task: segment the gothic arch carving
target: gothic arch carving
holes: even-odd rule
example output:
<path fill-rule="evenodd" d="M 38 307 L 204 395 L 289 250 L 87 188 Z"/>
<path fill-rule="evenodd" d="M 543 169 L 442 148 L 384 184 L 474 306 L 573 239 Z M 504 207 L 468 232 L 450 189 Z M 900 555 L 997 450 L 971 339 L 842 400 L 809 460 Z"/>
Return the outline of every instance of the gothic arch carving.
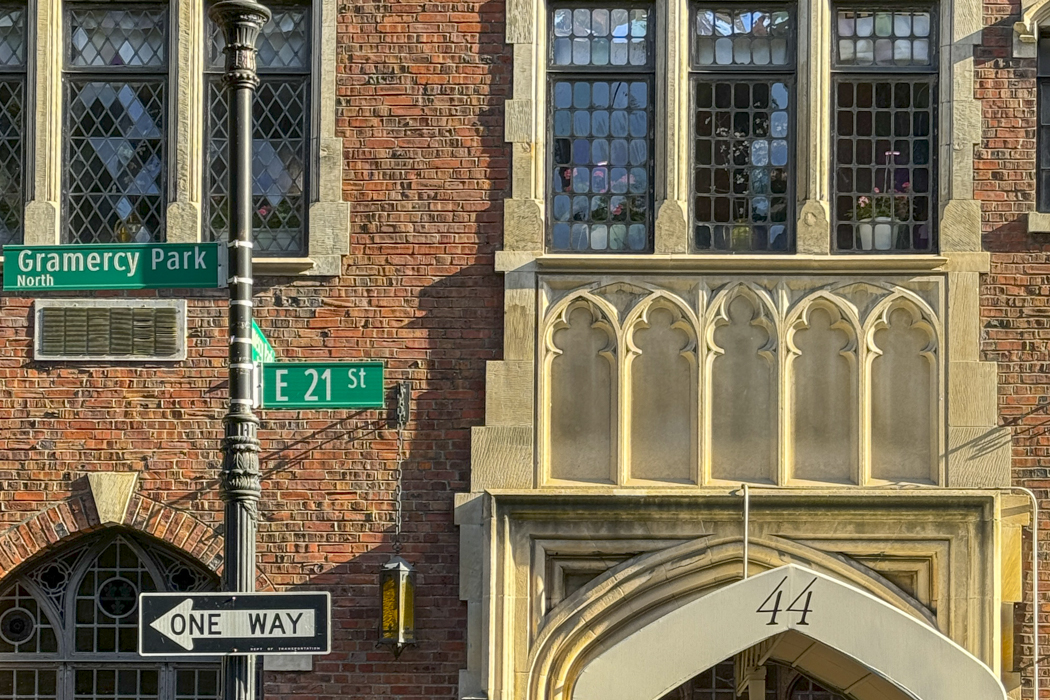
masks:
<path fill-rule="evenodd" d="M 793 307 L 785 322 L 784 380 L 785 427 L 783 437 L 785 444 L 785 479 L 861 484 L 860 396 L 861 388 L 858 349 L 861 324 L 855 307 L 844 299 L 825 290 L 820 290 L 802 299 Z"/>
<path fill-rule="evenodd" d="M 655 481 L 686 483 L 698 483 L 697 449 L 699 430 L 699 386 L 698 317 L 678 297 L 661 290 L 650 294 L 632 310 L 625 320 L 620 382 L 621 392 L 621 451 L 623 458 L 621 481 Z"/>
<path fill-rule="evenodd" d="M 543 336 L 543 358 L 541 418 L 544 461 L 540 481 L 561 480 L 615 483 L 618 458 L 618 428 L 620 375 L 617 358 L 621 335 L 615 309 L 604 300 L 587 291 L 582 291 L 565 298 L 553 307 L 548 317 Z M 559 347 L 559 339 L 567 345 Z"/>
<path fill-rule="evenodd" d="M 865 385 L 870 388 L 863 406 L 863 422 L 870 432 L 869 476 L 876 481 L 937 483 L 941 481 L 941 456 L 944 452 L 941 434 L 940 386 L 942 373 L 939 355 L 940 339 L 934 313 L 922 299 L 901 289 L 880 302 L 866 318 L 864 329 L 865 360 L 863 368 Z"/>
<path fill-rule="evenodd" d="M 780 340 L 777 308 L 768 291 L 756 285 L 740 282 L 720 291 L 711 301 L 704 325 L 702 460 L 705 480 L 766 483 L 777 483 L 781 444 L 779 434 L 778 410 L 781 370 L 778 359 Z"/>

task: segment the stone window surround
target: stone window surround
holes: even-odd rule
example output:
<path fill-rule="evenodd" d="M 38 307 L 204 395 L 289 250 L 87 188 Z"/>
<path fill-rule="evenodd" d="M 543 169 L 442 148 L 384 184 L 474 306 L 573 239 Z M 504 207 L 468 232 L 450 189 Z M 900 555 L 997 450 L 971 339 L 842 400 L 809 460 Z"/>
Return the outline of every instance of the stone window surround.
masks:
<path fill-rule="evenodd" d="M 939 5 L 939 84 L 938 155 L 942 166 L 938 189 L 940 252 L 980 252 L 980 207 L 973 194 L 972 147 L 981 141 L 979 104 L 973 97 L 973 46 L 980 43 L 982 26 L 979 4 L 971 0 L 943 0 Z M 509 0 L 506 35 L 514 51 L 514 97 L 506 103 L 505 141 L 513 143 L 512 198 L 506 203 L 505 250 L 542 252 L 546 233 L 543 202 L 546 182 L 545 56 L 547 51 L 546 4 L 543 0 Z M 796 154 L 796 254 L 817 257 L 831 254 L 830 212 L 832 145 L 832 115 L 830 105 L 833 4 L 830 0 L 798 0 L 797 11 L 799 49 L 797 59 L 797 144 L 809 144 Z M 689 216 L 691 136 L 689 132 L 690 0 L 670 0 L 656 4 L 656 147 L 654 251 L 657 255 L 690 253 Z"/>
<path fill-rule="evenodd" d="M 926 255 L 831 254 L 830 214 L 831 111 L 829 102 L 832 0 L 799 0 L 798 104 L 815 106 L 798 115 L 798 142 L 810 147 L 798 156 L 796 254 L 770 255 L 691 253 L 687 203 L 690 142 L 688 135 L 688 34 L 689 0 L 664 0 L 657 3 L 657 152 L 655 252 L 647 254 L 553 254 L 545 252 L 544 198 L 546 149 L 545 103 L 546 6 L 543 0 L 507 0 L 506 40 L 513 48 L 513 92 L 505 107 L 505 140 L 512 145 L 512 196 L 504 202 L 504 249 L 496 253 L 496 270 L 505 274 L 504 359 L 487 363 L 486 425 L 473 428 L 471 492 L 497 488 L 536 489 L 537 425 L 541 415 L 537 399 L 538 287 L 543 274 L 590 274 L 609 283 L 621 273 L 684 272 L 875 275 L 936 273 L 947 277 L 946 344 L 947 380 L 942 391 L 947 407 L 947 451 L 951 457 L 942 486 L 982 488 L 1009 485 L 1010 434 L 997 425 L 997 371 L 994 363 L 980 361 L 979 279 L 990 268 L 990 257 L 981 246 L 981 204 L 973 195 L 973 157 L 982 137 L 981 103 L 974 95 L 974 49 L 983 39 L 983 10 L 980 0 L 941 0 L 937 8 L 940 22 L 938 149 L 939 254 Z"/>
<path fill-rule="evenodd" d="M 1050 29 L 1050 0 L 1022 0 L 1022 19 L 1014 24 L 1013 43 L 1013 58 L 1037 59 L 1038 36 L 1041 30 Z M 1032 210 L 1028 216 L 1028 232 L 1041 234 L 1050 233 L 1050 213 Z"/>
<path fill-rule="evenodd" d="M 306 276 L 339 276 L 342 256 L 349 250 L 349 204 L 342 199 L 342 140 L 336 136 L 335 111 L 337 4 L 334 0 L 317 0 L 313 4 L 313 57 L 311 165 L 314 171 L 308 218 L 308 248 L 305 257 L 270 258 L 256 257 L 252 264 L 259 274 Z M 26 185 L 28 200 L 25 208 L 24 245 L 53 245 L 61 243 L 62 124 L 63 120 L 63 0 L 42 0 L 29 4 L 29 72 L 27 98 L 27 142 Z M 166 218 L 166 243 L 202 241 L 202 219 L 205 84 L 204 65 L 207 0 L 175 0 L 170 3 L 170 69 L 168 191 Z"/>

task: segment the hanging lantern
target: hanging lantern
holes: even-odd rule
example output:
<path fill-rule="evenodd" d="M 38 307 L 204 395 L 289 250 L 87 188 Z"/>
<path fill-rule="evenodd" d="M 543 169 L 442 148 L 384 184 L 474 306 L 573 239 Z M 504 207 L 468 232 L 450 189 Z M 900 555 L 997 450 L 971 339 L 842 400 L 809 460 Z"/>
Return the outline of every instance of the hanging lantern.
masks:
<path fill-rule="evenodd" d="M 414 598 L 415 590 L 415 571 L 411 565 L 399 556 L 395 555 L 382 567 L 380 574 L 381 616 L 379 644 L 390 647 L 397 658 L 407 645 L 415 644 Z"/>

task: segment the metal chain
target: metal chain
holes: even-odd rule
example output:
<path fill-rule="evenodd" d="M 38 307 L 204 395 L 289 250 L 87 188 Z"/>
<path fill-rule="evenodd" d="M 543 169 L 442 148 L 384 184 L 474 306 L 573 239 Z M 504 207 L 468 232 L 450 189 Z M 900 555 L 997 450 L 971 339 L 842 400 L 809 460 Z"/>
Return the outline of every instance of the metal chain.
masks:
<path fill-rule="evenodd" d="M 395 531 L 393 549 L 395 553 L 400 553 L 402 546 L 401 540 L 402 528 L 402 467 L 404 459 L 404 443 L 403 432 L 404 426 L 399 422 L 397 430 L 397 453 L 395 473 Z"/>
<path fill-rule="evenodd" d="M 395 533 L 393 547 L 394 552 L 399 554 L 402 548 L 401 538 L 402 534 L 402 502 L 403 490 L 402 483 L 404 456 L 404 430 L 409 421 L 410 415 L 411 387 L 409 381 L 399 383 L 397 395 L 396 419 L 397 429 L 397 452 L 395 474 Z"/>

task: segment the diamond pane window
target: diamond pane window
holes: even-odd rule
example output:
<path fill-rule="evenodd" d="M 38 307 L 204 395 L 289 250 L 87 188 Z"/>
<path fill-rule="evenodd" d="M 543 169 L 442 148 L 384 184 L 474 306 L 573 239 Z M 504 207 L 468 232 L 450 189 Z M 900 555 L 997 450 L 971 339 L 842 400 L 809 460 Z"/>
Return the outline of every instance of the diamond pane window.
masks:
<path fill-rule="evenodd" d="M 935 250 L 936 176 L 936 62 L 933 53 L 924 53 L 920 63 L 913 48 L 905 61 L 903 49 L 895 62 L 877 42 L 883 37 L 922 36 L 925 46 L 936 46 L 931 11 L 894 12 L 850 10 L 837 12 L 836 41 L 839 48 L 833 79 L 834 188 L 833 197 L 834 241 L 838 252 L 931 252 Z M 854 54 L 847 54 L 842 50 L 843 42 L 854 41 L 854 37 L 872 37 L 871 47 L 857 39 Z"/>
<path fill-rule="evenodd" d="M 26 57 L 26 9 L 22 6 L 0 6 L 0 246 L 22 243 L 24 196 L 24 161 Z"/>
<path fill-rule="evenodd" d="M 167 7 L 153 5 L 119 9 L 74 5 L 68 9 L 67 57 L 65 95 L 65 108 L 64 237 L 69 243 L 146 242 L 163 240 L 167 200 L 166 183 L 167 60 Z"/>
<path fill-rule="evenodd" d="M 70 39 L 69 46 L 69 62 L 70 66 L 107 68 L 120 67 L 165 67 L 167 63 L 167 6 L 153 6 L 151 7 L 114 9 L 83 7 L 75 7 L 68 14 Z"/>
<path fill-rule="evenodd" d="M 253 105 L 253 224 L 255 249 L 258 254 L 275 256 L 302 255 L 306 253 L 307 168 L 309 149 L 310 52 L 309 41 L 310 10 L 307 6 L 271 6 L 273 15 L 258 39 L 258 67 L 260 82 Z M 227 103 L 221 77 L 224 64 L 222 35 L 217 26 L 209 22 L 210 42 L 208 89 L 208 124 L 209 142 L 206 165 L 208 230 L 214 240 L 225 240 L 228 235 Z"/>
<path fill-rule="evenodd" d="M 794 209 L 795 21 L 791 7 L 733 8 L 698 6 L 694 9 L 692 38 L 693 166 L 692 191 L 693 247 L 699 251 L 740 252 L 788 252 L 794 249 L 793 232 Z"/>
<path fill-rule="evenodd" d="M 653 72 L 652 9 L 648 5 L 610 7 L 553 7 L 550 16 L 551 48 L 548 75 L 550 189 L 547 198 L 550 249 L 557 252 L 641 252 L 651 250 L 653 188 L 652 184 L 654 131 L 652 83 Z"/>

